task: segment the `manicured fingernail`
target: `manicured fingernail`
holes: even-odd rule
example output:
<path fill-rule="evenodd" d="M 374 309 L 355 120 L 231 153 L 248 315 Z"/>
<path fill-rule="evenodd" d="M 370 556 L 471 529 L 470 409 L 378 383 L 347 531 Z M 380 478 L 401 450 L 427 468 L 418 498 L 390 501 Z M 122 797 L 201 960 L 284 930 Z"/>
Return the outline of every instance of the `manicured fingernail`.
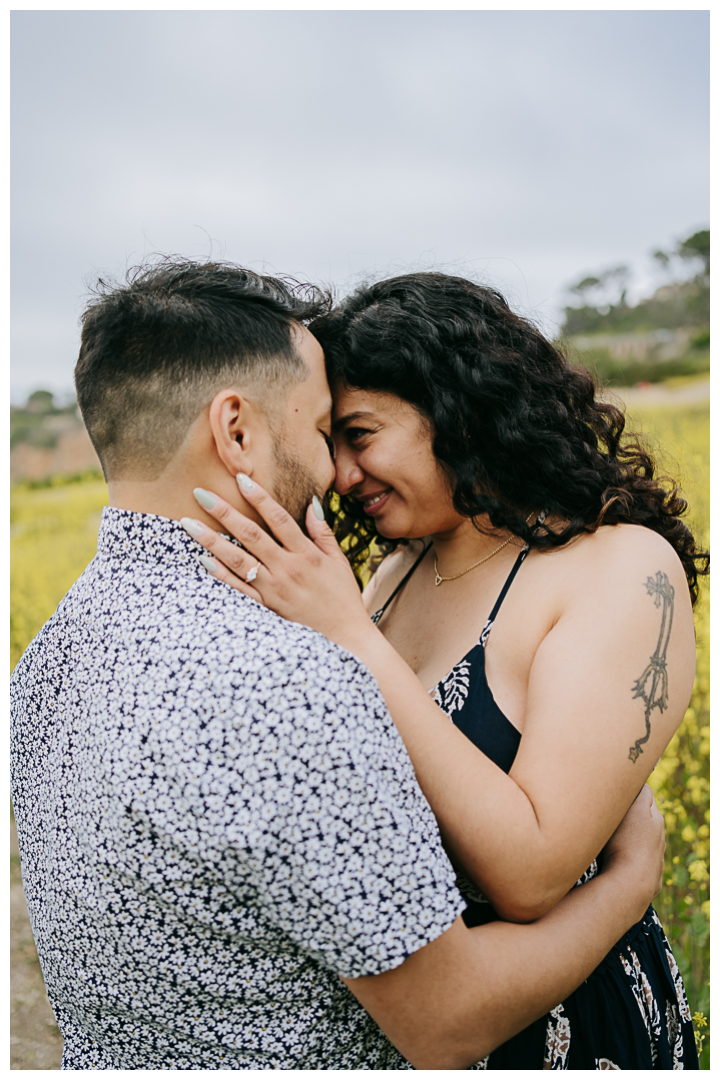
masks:
<path fill-rule="evenodd" d="M 198 538 L 202 536 L 205 530 L 204 526 L 201 523 L 194 519 L 184 517 L 180 519 L 180 523 L 187 533 L 194 537 Z"/>
<path fill-rule="evenodd" d="M 316 516 L 318 520 L 323 521 L 325 517 L 322 505 L 318 497 L 313 495 L 312 503 L 313 509 Z"/>
<path fill-rule="evenodd" d="M 254 482 L 245 474 L 239 473 L 236 478 L 240 490 L 244 492 L 251 492 L 255 487 Z"/>
<path fill-rule="evenodd" d="M 213 494 L 201 488 L 196 488 L 193 492 L 196 499 L 201 506 L 206 509 L 211 510 L 217 505 L 217 497 Z"/>
<path fill-rule="evenodd" d="M 216 560 L 210 557 L 202 555 L 204 556 L 199 556 L 199 561 L 203 566 L 209 573 L 214 574 L 217 572 L 217 565 Z"/>

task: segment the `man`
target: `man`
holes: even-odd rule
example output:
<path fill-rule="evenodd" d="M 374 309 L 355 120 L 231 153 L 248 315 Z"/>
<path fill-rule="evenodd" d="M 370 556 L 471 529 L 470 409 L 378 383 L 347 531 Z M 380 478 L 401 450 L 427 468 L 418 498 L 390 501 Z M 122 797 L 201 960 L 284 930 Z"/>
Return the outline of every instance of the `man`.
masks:
<path fill-rule="evenodd" d="M 13 675 L 13 794 L 27 901 L 48 994 L 65 1040 L 63 1069 L 329 1069 L 466 1068 L 557 1003 L 584 979 L 654 897 L 662 860 L 662 828 L 645 793 L 610 845 L 606 871 L 532 926 L 465 927 L 455 877 L 403 746 L 374 680 L 355 658 L 301 625 L 287 622 L 211 577 L 198 565 L 202 550 L 178 522 L 198 513 L 193 488 L 209 489 L 249 514 L 234 478 L 241 472 L 265 486 L 301 521 L 309 501 L 327 491 L 334 474 L 329 448 L 331 403 L 320 346 L 302 325 L 327 303 L 323 297 L 238 268 L 178 262 L 154 266 L 98 298 L 86 311 L 76 377 L 78 400 L 108 481 L 111 505 L 103 514 L 96 557 L 26 652 Z"/>

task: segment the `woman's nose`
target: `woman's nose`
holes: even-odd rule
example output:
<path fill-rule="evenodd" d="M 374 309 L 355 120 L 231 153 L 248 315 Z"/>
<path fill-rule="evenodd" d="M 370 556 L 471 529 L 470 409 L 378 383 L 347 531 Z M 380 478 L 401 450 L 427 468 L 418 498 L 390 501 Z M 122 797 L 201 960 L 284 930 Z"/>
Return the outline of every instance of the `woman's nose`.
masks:
<path fill-rule="evenodd" d="M 335 466 L 336 472 L 334 488 L 340 495 L 346 495 L 362 482 L 365 474 L 351 455 L 340 451 L 336 453 Z"/>

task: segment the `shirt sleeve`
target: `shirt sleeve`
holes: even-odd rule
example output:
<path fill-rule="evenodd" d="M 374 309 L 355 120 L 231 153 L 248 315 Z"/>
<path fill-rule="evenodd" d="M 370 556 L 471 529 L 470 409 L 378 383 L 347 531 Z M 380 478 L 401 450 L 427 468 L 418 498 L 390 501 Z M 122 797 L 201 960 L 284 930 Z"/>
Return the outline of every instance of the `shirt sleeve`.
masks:
<path fill-rule="evenodd" d="M 408 754 L 373 677 L 357 660 L 316 634 L 293 625 L 293 632 L 269 651 L 256 671 L 226 688 L 232 706 L 216 734 L 221 740 L 203 781 L 203 814 L 224 846 L 224 861 L 240 888 L 250 885 L 266 917 L 317 959 L 345 978 L 376 974 L 392 968 L 447 930 L 466 906 L 455 885 L 455 874 L 442 846 L 437 823 L 419 787 Z"/>

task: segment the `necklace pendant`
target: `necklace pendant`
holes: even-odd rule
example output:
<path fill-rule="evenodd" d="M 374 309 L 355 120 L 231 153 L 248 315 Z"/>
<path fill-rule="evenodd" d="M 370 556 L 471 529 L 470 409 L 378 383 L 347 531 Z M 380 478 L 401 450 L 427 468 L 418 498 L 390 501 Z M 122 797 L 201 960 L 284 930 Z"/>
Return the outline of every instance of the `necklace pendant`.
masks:
<path fill-rule="evenodd" d="M 440 574 L 436 571 L 435 578 L 435 585 L 436 587 L 440 585 L 443 581 L 444 580 Z"/>

